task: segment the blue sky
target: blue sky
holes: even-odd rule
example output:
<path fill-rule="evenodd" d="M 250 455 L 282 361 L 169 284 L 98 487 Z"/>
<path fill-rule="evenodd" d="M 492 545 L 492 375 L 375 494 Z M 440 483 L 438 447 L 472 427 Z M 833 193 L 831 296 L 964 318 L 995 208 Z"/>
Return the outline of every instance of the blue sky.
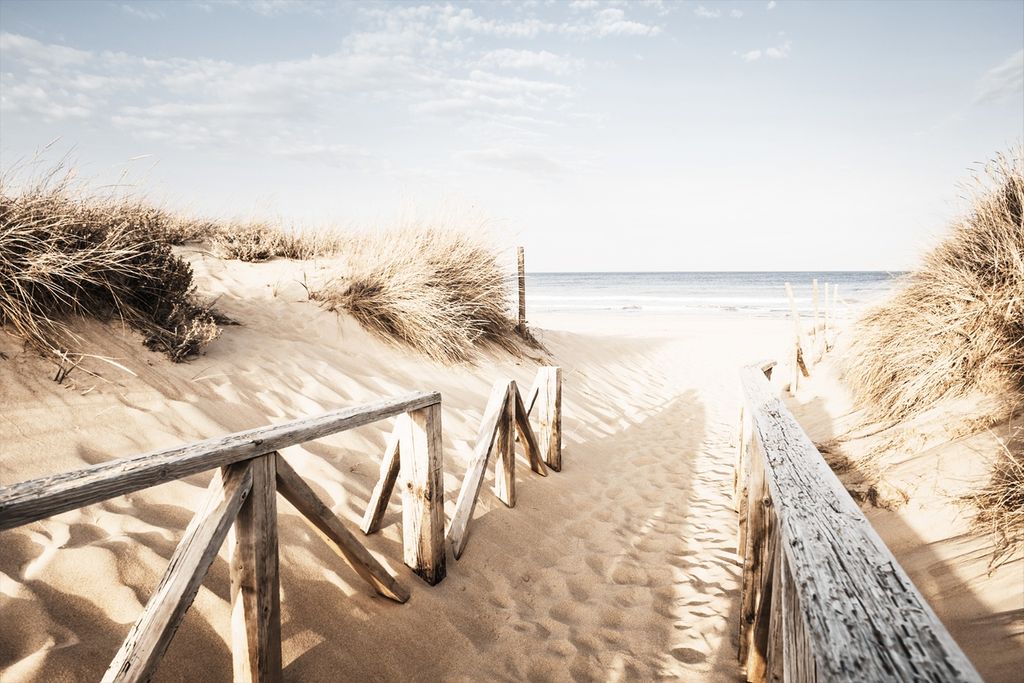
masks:
<path fill-rule="evenodd" d="M 910 266 L 957 210 L 969 170 L 1024 139 L 1024 2 L 643 2 L 539 2 L 342 4 L 306 1 L 105 2 L 1 0 L 0 5 L 0 163 L 9 169 L 58 137 L 47 159 L 72 149 L 82 176 L 99 185 L 124 179 L 157 201 L 216 215 L 281 217 L 306 224 L 383 225 L 406 216 L 488 222 L 511 244 L 525 245 L 531 270 L 901 269 Z"/>

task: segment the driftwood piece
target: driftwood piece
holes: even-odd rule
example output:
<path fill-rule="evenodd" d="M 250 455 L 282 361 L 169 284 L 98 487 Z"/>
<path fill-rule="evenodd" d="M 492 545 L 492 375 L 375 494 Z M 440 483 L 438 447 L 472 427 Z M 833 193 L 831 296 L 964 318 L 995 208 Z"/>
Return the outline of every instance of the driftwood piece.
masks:
<path fill-rule="evenodd" d="M 438 404 L 441 399 L 437 392 L 419 392 L 399 397 L 339 410 L 279 425 L 267 426 L 164 450 L 101 463 L 81 470 L 49 476 L 0 488 L 0 530 L 13 528 L 57 514 L 146 488 L 269 453 L 287 447 L 367 424 L 404 412 Z"/>
<path fill-rule="evenodd" d="M 502 413 L 498 420 L 497 439 L 494 447 L 496 452 L 494 493 L 507 507 L 514 507 L 516 503 L 515 454 L 513 438 L 515 431 L 515 405 L 514 394 L 518 392 L 514 382 L 508 382 L 506 386 L 506 394 L 502 408 Z"/>
<path fill-rule="evenodd" d="M 231 587 L 233 680 L 237 682 L 280 681 L 282 673 L 278 542 L 276 501 L 276 464 L 274 455 L 270 454 L 251 460 L 252 478 L 251 492 L 239 511 L 229 535 Z"/>
<path fill-rule="evenodd" d="M 149 681 L 199 589 L 252 485 L 253 477 L 250 463 L 240 463 L 215 473 L 208 490 L 207 498 L 186 529 L 182 539 L 171 558 L 163 578 L 111 663 L 102 680 L 108 682 Z"/>
<path fill-rule="evenodd" d="M 882 682 L 895 680 L 980 681 L 980 677 L 783 403 L 772 392 L 760 369 L 751 366 L 740 373 L 747 406 L 753 421 L 754 440 L 760 447 L 766 482 L 777 520 L 778 534 L 792 577 L 793 599 L 798 604 L 806 631 L 806 649 L 813 653 L 813 670 L 817 680 Z"/>
<path fill-rule="evenodd" d="M 409 413 L 409 419 L 403 421 L 404 427 L 399 446 L 400 466 L 399 478 L 402 496 L 404 562 L 431 586 L 439 583 L 446 576 L 445 529 L 441 413 L 440 404 L 434 404 Z"/>
<path fill-rule="evenodd" d="M 508 394 L 506 385 L 500 381 L 494 385 L 482 418 L 473 453 L 470 459 L 448 531 L 448 536 L 456 560 L 460 557 L 464 549 L 468 536 L 468 526 L 479 495 L 490 454 L 492 450 L 498 429 L 499 422 L 504 414 Z"/>
<path fill-rule="evenodd" d="M 409 593 L 373 556 L 342 523 L 330 509 L 282 457 L 277 455 L 277 485 L 279 491 L 330 546 L 335 549 L 356 572 L 362 578 L 374 588 L 377 593 L 401 603 L 408 599 Z"/>
<path fill-rule="evenodd" d="M 400 446 L 401 421 L 408 418 L 400 415 L 394 429 L 388 439 L 386 448 L 380 467 L 380 474 L 372 492 L 363 518 L 360 527 L 364 534 L 372 534 L 379 530 L 381 524 L 398 477 L 400 466 L 399 450 Z"/>

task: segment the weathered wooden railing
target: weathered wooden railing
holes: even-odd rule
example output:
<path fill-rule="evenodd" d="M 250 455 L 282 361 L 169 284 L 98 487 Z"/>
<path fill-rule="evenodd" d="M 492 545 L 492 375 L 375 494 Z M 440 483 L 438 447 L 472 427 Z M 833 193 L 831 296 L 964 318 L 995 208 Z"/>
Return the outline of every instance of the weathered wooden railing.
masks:
<path fill-rule="evenodd" d="M 547 477 L 547 467 L 561 471 L 561 368 L 547 366 L 540 369 L 525 401 L 513 380 L 501 380 L 495 383 L 483 414 L 473 454 L 468 464 L 447 535 L 456 559 L 462 556 L 468 537 L 467 533 L 491 453 L 496 450 L 498 460 L 495 466 L 495 493 L 506 506 L 514 507 L 516 502 L 515 457 L 516 434 L 533 471 Z M 361 528 L 366 535 L 374 533 L 379 529 L 398 475 L 399 461 L 405 451 L 406 428 L 400 419 L 391 437 L 381 463 L 379 479 L 370 497 Z M 532 428 L 529 418 L 536 405 L 538 409 L 538 431 Z"/>
<path fill-rule="evenodd" d="M 103 681 L 146 681 L 151 677 L 229 532 L 230 556 L 234 681 L 281 680 L 281 659 L 276 492 L 282 494 L 335 550 L 380 594 L 401 603 L 408 599 L 408 592 L 366 550 L 277 451 L 288 447 L 398 415 L 402 442 L 400 470 L 402 481 L 404 560 L 429 584 L 436 584 L 445 577 L 444 525 L 441 438 L 441 396 L 437 393 L 416 393 L 284 424 L 264 427 L 161 451 L 102 463 L 79 471 L 55 475 L 0 488 L 0 531 L 20 526 L 54 515 L 209 470 L 216 470 L 204 503 L 188 525 L 161 581 L 106 672 Z"/>
<path fill-rule="evenodd" d="M 739 651 L 749 681 L 981 681 L 980 677 L 786 407 L 773 392 L 761 367 L 751 366 L 740 372 L 745 400 L 738 455 L 737 498 L 740 521 L 739 547 L 743 556 Z"/>

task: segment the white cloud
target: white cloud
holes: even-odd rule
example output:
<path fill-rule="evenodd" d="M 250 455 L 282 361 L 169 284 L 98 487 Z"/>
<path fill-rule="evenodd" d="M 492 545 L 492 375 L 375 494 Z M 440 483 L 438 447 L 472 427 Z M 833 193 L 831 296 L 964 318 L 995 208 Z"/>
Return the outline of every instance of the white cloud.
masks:
<path fill-rule="evenodd" d="M 770 11 L 776 8 L 777 4 L 776 0 L 770 0 L 767 4 L 766 9 Z"/>
<path fill-rule="evenodd" d="M 571 9 L 578 10 L 582 10 L 593 9 L 598 7 L 599 3 L 595 0 L 573 0 L 569 5 Z"/>
<path fill-rule="evenodd" d="M 730 17 L 738 19 L 744 17 L 744 11 L 737 9 L 730 10 Z"/>
<path fill-rule="evenodd" d="M 701 18 L 716 19 L 721 17 L 721 11 L 717 9 L 713 10 L 708 10 L 704 5 L 700 5 L 693 11 L 696 16 Z"/>
<path fill-rule="evenodd" d="M 763 58 L 774 59 L 784 59 L 788 57 L 791 51 L 792 45 L 791 41 L 787 41 L 777 46 L 770 47 L 763 49 L 757 49 L 741 53 L 739 53 L 739 57 L 744 61 L 749 62 L 757 61 Z"/>
<path fill-rule="evenodd" d="M 3 32 L 0 35 L 0 52 L 9 57 L 26 61 L 36 66 L 53 67 L 65 67 L 84 64 L 91 59 L 91 52 L 54 44 L 46 44 L 25 36 Z"/>
<path fill-rule="evenodd" d="M 456 154 L 457 158 L 483 166 L 533 175 L 548 175 L 566 171 L 566 167 L 548 154 L 535 149 L 519 146 L 504 146 L 475 150 L 464 151 Z"/>
<path fill-rule="evenodd" d="M 560 75 L 564 75 L 581 69 L 583 65 L 583 60 L 566 55 L 560 55 L 544 50 L 539 51 L 510 49 L 506 48 L 488 52 L 481 57 L 479 63 L 483 66 L 490 66 L 505 69 L 537 69 Z"/>
<path fill-rule="evenodd" d="M 121 4 L 120 9 L 126 14 L 148 21 L 155 21 L 163 18 L 163 14 L 153 9 L 138 5 L 128 4 Z"/>
<path fill-rule="evenodd" d="M 1024 90 L 1024 49 L 1013 54 L 1003 62 L 986 72 L 979 82 L 978 93 L 975 99 L 975 103 L 997 102 L 1019 96 Z"/>

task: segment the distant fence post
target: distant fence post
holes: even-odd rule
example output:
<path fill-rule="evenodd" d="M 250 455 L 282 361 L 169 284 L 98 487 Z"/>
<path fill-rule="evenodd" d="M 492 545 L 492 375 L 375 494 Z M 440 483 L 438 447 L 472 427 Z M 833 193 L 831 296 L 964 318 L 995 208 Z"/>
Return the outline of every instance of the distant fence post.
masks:
<path fill-rule="evenodd" d="M 518 287 L 518 330 L 523 333 L 526 329 L 526 294 L 525 271 L 525 260 L 524 247 L 520 246 L 517 249 Z"/>
<path fill-rule="evenodd" d="M 540 444 L 541 456 L 547 465 L 556 471 L 561 471 L 561 367 L 542 367 L 538 376 L 539 386 L 537 401 L 539 410 L 540 432 Z"/>

